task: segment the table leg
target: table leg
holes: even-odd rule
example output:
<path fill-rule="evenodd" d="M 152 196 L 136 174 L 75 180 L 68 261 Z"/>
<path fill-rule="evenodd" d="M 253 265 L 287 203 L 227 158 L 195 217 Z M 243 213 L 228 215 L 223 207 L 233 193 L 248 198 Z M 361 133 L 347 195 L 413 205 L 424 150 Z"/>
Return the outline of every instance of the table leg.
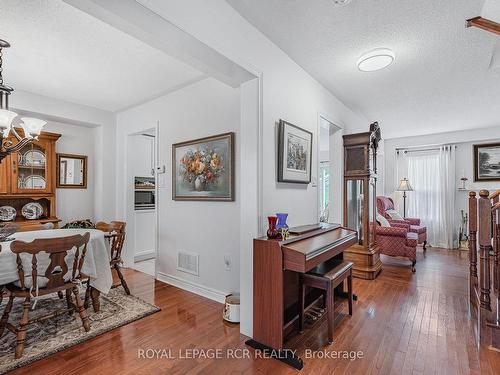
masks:
<path fill-rule="evenodd" d="M 92 287 L 90 287 L 90 296 L 91 298 L 94 311 L 94 312 L 98 313 L 100 310 L 100 292 L 96 289 Z"/>

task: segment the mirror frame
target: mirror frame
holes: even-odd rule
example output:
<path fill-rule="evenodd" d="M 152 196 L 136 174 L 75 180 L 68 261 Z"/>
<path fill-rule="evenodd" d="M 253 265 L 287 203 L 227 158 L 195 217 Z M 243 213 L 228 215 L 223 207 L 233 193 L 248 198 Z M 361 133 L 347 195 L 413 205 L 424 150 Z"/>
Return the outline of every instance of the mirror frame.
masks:
<path fill-rule="evenodd" d="M 82 189 L 87 189 L 87 156 L 83 155 L 57 153 L 56 156 L 56 187 L 59 188 Z M 60 184 L 60 166 L 61 158 L 65 158 L 78 159 L 83 161 L 83 183 L 78 185 L 74 184 Z"/>

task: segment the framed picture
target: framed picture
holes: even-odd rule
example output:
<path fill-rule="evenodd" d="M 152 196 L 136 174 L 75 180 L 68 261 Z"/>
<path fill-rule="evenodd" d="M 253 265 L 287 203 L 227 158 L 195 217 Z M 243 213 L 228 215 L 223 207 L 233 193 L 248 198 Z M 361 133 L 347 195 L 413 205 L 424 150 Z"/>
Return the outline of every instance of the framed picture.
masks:
<path fill-rule="evenodd" d="M 87 189 L 87 156 L 81 155 L 66 154 L 56 153 L 56 187 L 58 188 Z"/>
<path fill-rule="evenodd" d="M 306 130 L 289 123 L 281 119 L 279 122 L 278 147 L 278 182 L 284 182 L 310 184 L 311 180 L 312 152 L 312 133 Z"/>
<path fill-rule="evenodd" d="M 173 168 L 172 172 L 173 200 L 230 201 L 234 201 L 234 140 L 235 136 L 233 132 L 194 140 L 172 145 L 172 158 Z"/>
<path fill-rule="evenodd" d="M 495 143 L 491 144 L 484 144 L 474 145 L 474 181 L 500 181 L 500 143 Z"/>

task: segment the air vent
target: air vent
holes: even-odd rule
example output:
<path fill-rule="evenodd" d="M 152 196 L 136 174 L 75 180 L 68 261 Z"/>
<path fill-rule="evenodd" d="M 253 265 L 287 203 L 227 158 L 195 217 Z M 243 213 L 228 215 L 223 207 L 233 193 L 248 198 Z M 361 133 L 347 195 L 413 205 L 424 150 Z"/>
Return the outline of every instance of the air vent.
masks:
<path fill-rule="evenodd" d="M 199 254 L 182 251 L 178 252 L 177 266 L 177 270 L 194 275 L 199 276 Z"/>

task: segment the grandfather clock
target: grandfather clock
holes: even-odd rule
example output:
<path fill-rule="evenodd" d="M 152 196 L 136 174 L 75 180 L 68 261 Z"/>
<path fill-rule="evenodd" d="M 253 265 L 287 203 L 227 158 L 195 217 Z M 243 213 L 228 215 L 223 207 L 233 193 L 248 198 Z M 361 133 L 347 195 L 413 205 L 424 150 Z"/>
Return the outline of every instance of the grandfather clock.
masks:
<path fill-rule="evenodd" d="M 353 262 L 353 276 L 365 279 L 375 279 L 381 270 L 382 266 L 376 242 L 376 234 L 373 228 L 376 218 L 376 211 L 377 154 L 378 144 L 381 138 L 381 131 L 377 122 L 370 124 L 370 130 L 366 132 L 346 135 L 343 136 L 344 146 L 344 226 L 357 231 L 359 240 L 357 244 L 344 251 L 344 259 Z"/>

